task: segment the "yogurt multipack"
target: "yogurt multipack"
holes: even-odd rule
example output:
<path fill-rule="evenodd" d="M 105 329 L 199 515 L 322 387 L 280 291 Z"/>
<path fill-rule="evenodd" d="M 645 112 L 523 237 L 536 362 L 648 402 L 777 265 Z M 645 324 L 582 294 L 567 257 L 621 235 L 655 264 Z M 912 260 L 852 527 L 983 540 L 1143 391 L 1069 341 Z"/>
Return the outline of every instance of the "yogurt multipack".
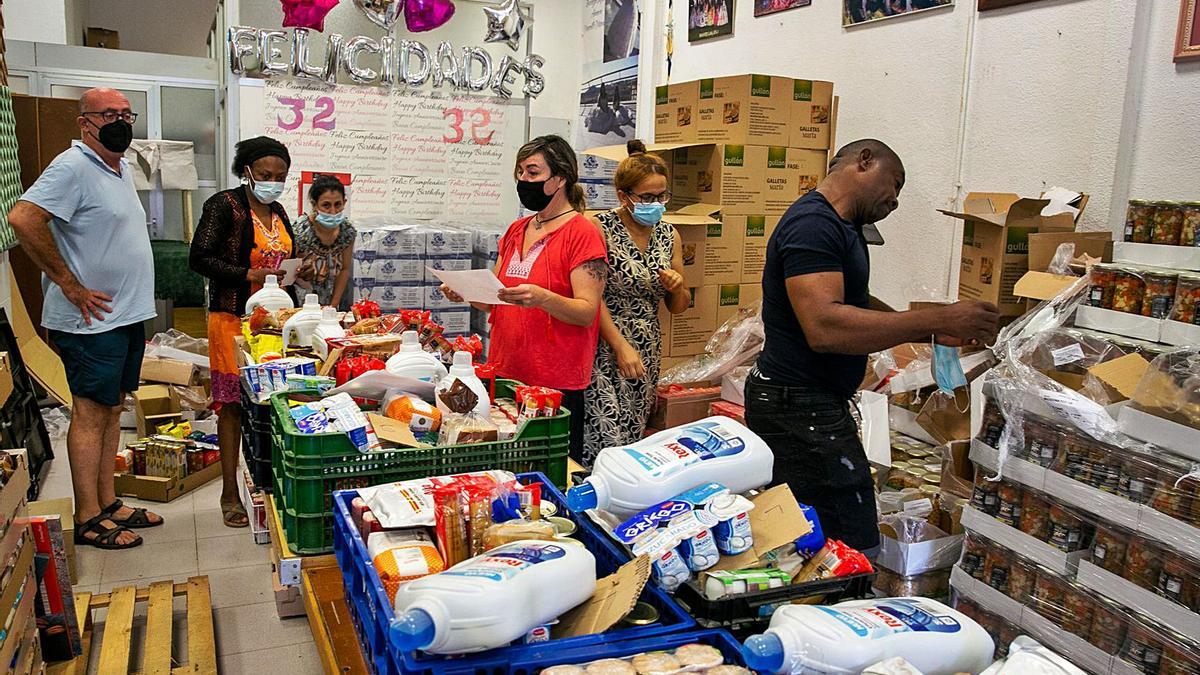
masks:
<path fill-rule="evenodd" d="M 630 547 L 635 555 L 647 555 L 652 561 L 653 577 L 665 589 L 671 593 L 691 578 L 692 573 L 704 571 L 716 565 L 721 555 L 736 555 L 751 549 L 754 544 L 747 513 L 755 507 L 748 499 L 730 492 L 728 488 L 718 483 L 707 483 L 642 511 L 615 528 L 614 533 L 618 540 Z"/>

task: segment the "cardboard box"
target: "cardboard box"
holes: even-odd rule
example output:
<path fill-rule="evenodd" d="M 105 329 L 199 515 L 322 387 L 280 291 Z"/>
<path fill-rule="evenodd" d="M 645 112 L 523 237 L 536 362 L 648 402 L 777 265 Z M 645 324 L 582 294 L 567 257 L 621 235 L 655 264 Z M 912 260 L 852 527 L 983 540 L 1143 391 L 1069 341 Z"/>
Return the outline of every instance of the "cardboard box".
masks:
<path fill-rule="evenodd" d="M 793 94 L 789 112 L 790 135 L 788 145 L 796 148 L 819 149 L 829 149 L 833 148 L 837 109 L 834 102 L 833 82 L 797 79 L 793 81 Z"/>
<path fill-rule="evenodd" d="M 140 438 L 144 438 L 154 434 L 159 426 L 182 420 L 182 409 L 178 395 L 170 386 L 158 384 L 141 386 L 133 394 L 134 406 L 136 417 L 136 429 Z"/>
<path fill-rule="evenodd" d="M 738 216 L 732 215 L 724 217 L 725 224 L 731 228 L 740 231 L 742 235 L 742 250 L 741 254 L 742 270 L 741 284 L 756 284 L 761 283 L 765 266 L 766 249 L 770 239 L 781 220 L 781 216 L 750 215 Z"/>
<path fill-rule="evenodd" d="M 654 138 L 656 143 L 695 143 L 698 138 L 699 119 L 698 117 L 699 81 L 693 81 L 656 87 L 655 124 L 655 134 Z"/>
<path fill-rule="evenodd" d="M 731 145 L 692 145 L 675 147 L 673 155 L 673 206 L 678 207 L 699 203 L 720 204 L 725 215 L 781 215 L 802 195 L 814 188 L 827 174 L 827 152 L 775 146 Z"/>
<path fill-rule="evenodd" d="M 69 576 L 72 584 L 77 583 L 77 571 L 74 538 L 74 506 L 72 498 L 66 497 L 57 499 L 33 501 L 28 504 L 28 511 L 30 516 L 43 516 L 58 515 L 62 524 Z"/>
<path fill-rule="evenodd" d="M 889 525 L 880 524 L 881 548 L 877 560 L 877 564 L 902 576 L 911 576 L 952 567 L 959 560 L 965 535 L 950 535 L 934 527 L 928 528 L 928 540 L 909 543 L 900 541 L 894 528 Z"/>
<path fill-rule="evenodd" d="M 673 315 L 669 314 L 664 307 L 660 309 L 660 320 L 663 336 L 663 356 L 684 357 L 702 354 L 714 332 L 725 322 L 737 314 L 739 309 L 751 306 L 761 299 L 761 286 L 756 284 L 729 284 L 692 287 L 692 302 L 684 313 Z"/>
<path fill-rule="evenodd" d="M 1054 298 L 1075 283 L 1080 278 L 1071 276 L 1056 275 L 1038 271 L 1028 271 L 1014 286 L 1014 296 L 1025 299 L 1025 304 L 1026 311 L 1030 311 L 1040 303 Z"/>
<path fill-rule="evenodd" d="M 1038 232 L 1074 232 L 1074 221 L 1071 215 L 1063 213 L 1047 217 L 1040 215 L 1049 200 L 1021 198 L 1015 194 L 999 193 L 969 193 L 964 201 L 964 211 L 940 210 L 944 214 L 964 221 L 959 298 L 981 300 L 997 305 L 1002 316 L 1018 316 L 1025 311 L 1025 302 L 1014 295 L 1014 286 L 1029 268 L 1029 235 Z"/>
<path fill-rule="evenodd" d="M 1084 254 L 1105 262 L 1112 261 L 1113 241 L 1111 232 L 1044 232 L 1029 235 L 1029 260 L 1028 267 L 1029 271 L 1046 272 L 1061 244 L 1069 243 L 1074 245 L 1074 256 L 1078 258 Z"/>
<path fill-rule="evenodd" d="M 736 570 L 763 567 L 764 558 L 774 550 L 802 538 L 812 531 L 812 526 L 804 515 L 795 497 L 787 485 L 778 485 L 751 497 L 755 507 L 749 514 L 754 543 L 751 550 L 736 556 L 722 556 L 713 570 Z"/>
<path fill-rule="evenodd" d="M 183 478 L 167 477 L 139 476 L 131 474 L 115 474 L 114 479 L 115 490 L 118 496 L 135 498 L 162 503 L 169 502 L 200 487 L 221 476 L 221 463 L 217 462 Z"/>
<path fill-rule="evenodd" d="M 87 27 L 85 34 L 85 46 L 110 49 L 120 49 L 119 31 L 93 27 Z"/>
<path fill-rule="evenodd" d="M 15 387 L 12 370 L 12 362 L 7 352 L 0 352 L 0 406 L 5 405 L 13 392 Z"/>
<path fill-rule="evenodd" d="M 722 143 L 742 145 L 788 146 L 791 133 L 789 128 L 793 99 L 793 82 L 791 78 L 754 74 L 699 80 L 699 121 L 697 140 L 703 143 Z"/>
<path fill-rule="evenodd" d="M 721 387 L 710 386 L 706 383 L 699 383 L 681 390 L 660 390 L 657 394 L 657 402 L 653 413 L 648 421 L 648 426 L 660 429 L 672 428 L 700 420 L 708 416 L 711 404 L 721 400 Z"/>
<path fill-rule="evenodd" d="M 200 384 L 200 377 L 199 370 L 195 364 L 177 360 L 146 357 L 142 361 L 141 378 L 145 382 L 171 384 L 183 386 L 195 386 Z"/>
<path fill-rule="evenodd" d="M 719 242 L 724 232 L 720 218 L 720 207 L 709 204 L 692 204 L 675 212 L 664 215 L 663 221 L 675 226 L 681 238 L 685 282 L 690 286 L 698 286 L 709 284 L 709 256 L 708 247 L 710 235 L 715 233 L 717 241 L 712 254 L 714 271 L 726 265 L 731 266 L 735 263 L 723 262 L 721 254 L 724 248 Z"/>

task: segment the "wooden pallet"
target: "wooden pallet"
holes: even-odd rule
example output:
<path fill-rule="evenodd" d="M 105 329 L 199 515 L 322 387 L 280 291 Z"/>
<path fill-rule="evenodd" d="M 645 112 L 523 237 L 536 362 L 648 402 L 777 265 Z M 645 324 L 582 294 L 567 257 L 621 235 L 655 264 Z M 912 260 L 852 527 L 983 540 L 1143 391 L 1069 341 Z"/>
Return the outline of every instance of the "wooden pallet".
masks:
<path fill-rule="evenodd" d="M 217 674 L 216 653 L 211 601 L 208 576 L 198 576 L 189 578 L 187 583 L 158 582 L 151 584 L 149 588 L 121 587 L 105 594 L 80 593 L 76 595 L 76 614 L 83 633 L 83 654 L 70 661 L 50 664 L 46 671 L 51 675 L 83 675 L 87 673 L 93 646 L 93 611 L 104 608 L 108 610 L 101 639 L 98 673 L 104 675 L 139 672 L 143 675 L 178 675 L 184 673 Z M 187 657 L 185 665 L 177 665 L 173 652 L 173 619 L 174 597 L 186 596 Z M 132 630 L 136 603 L 147 603 L 144 637 L 143 660 L 140 671 L 135 671 L 130 664 Z"/>
<path fill-rule="evenodd" d="M 326 673 L 332 675 L 365 675 L 369 673 L 347 603 L 341 571 L 336 567 L 322 567 L 302 570 L 302 586 L 308 621 Z"/>

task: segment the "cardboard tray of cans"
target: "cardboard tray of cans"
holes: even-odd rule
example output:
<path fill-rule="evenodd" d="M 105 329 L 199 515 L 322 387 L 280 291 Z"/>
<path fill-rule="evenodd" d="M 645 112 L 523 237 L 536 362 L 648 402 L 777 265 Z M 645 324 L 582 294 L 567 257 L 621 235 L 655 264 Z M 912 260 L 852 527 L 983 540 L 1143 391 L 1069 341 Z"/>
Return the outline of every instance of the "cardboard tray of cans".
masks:
<path fill-rule="evenodd" d="M 1081 549 L 1068 552 L 1008 525 L 968 505 L 963 511 L 962 526 L 970 532 L 976 532 L 1009 548 L 1064 576 L 1073 575 L 1080 561 L 1087 553 Z"/>

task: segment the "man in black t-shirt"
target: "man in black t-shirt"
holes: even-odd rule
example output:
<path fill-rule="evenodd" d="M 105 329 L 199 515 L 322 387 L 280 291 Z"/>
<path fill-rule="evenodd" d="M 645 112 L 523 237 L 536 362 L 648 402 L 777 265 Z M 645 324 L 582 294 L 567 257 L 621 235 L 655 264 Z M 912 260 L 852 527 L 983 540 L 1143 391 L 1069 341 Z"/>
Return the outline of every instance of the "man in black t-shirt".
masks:
<path fill-rule="evenodd" d="M 746 419 L 749 427 L 775 451 L 775 483 L 786 482 L 799 501 L 815 507 L 826 537 L 839 540 L 872 556 L 879 545 L 877 517 L 869 466 L 848 406 L 865 374 L 868 355 L 905 343 L 936 339 L 943 344 L 955 346 L 988 342 L 996 333 L 999 312 L 990 304 L 966 301 L 935 308 L 896 312 L 869 294 L 870 262 L 862 226 L 880 221 L 896 209 L 906 175 L 900 159 L 887 145 L 875 140 L 860 140 L 843 147 L 833 158 L 827 178 L 789 208 L 768 243 L 763 280 L 764 348 L 746 384 Z"/>

